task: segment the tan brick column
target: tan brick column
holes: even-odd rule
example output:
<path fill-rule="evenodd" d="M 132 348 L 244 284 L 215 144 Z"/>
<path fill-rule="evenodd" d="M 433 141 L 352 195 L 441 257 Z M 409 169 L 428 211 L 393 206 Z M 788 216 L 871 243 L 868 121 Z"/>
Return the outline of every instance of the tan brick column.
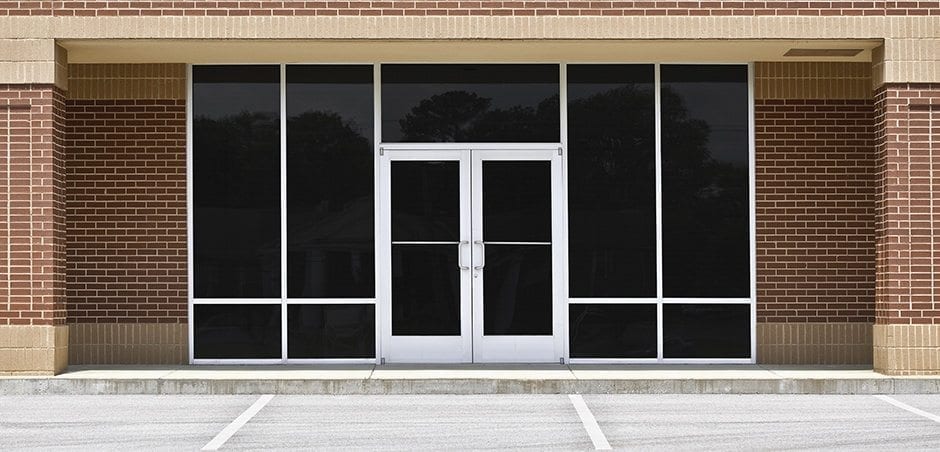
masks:
<path fill-rule="evenodd" d="M 0 374 L 52 374 L 62 371 L 67 365 L 68 333 L 65 324 L 65 209 L 64 132 L 65 80 L 60 76 L 66 54 L 50 40 L 40 42 L 26 40 L 22 42 L 0 41 L 0 47 L 10 52 L 2 54 L 0 65 L 0 156 Z"/>
<path fill-rule="evenodd" d="M 885 77 L 876 89 L 876 306 L 873 336 L 875 369 L 886 374 L 940 374 L 940 79 L 940 61 L 915 60 L 923 52 L 903 51 L 917 46 L 900 46 L 888 40 L 874 67 Z"/>

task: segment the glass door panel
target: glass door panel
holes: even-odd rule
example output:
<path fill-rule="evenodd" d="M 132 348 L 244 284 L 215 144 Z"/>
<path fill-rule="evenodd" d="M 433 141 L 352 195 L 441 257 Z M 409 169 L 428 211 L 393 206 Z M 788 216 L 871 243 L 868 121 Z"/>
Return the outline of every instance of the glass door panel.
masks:
<path fill-rule="evenodd" d="M 558 322 L 561 317 L 556 309 L 560 274 L 556 259 L 560 221 L 554 218 L 562 211 L 558 208 L 561 176 L 561 164 L 554 150 L 472 150 L 472 181 L 474 263 L 473 276 L 474 340 L 474 362 L 557 362 L 562 353 Z"/>
<path fill-rule="evenodd" d="M 387 228 L 383 233 L 382 257 L 386 271 L 383 285 L 385 302 L 382 313 L 383 357 L 390 362 L 467 362 L 471 360 L 470 324 L 469 243 L 469 173 L 467 151 L 420 151 L 388 150 L 382 158 L 382 225 Z"/>

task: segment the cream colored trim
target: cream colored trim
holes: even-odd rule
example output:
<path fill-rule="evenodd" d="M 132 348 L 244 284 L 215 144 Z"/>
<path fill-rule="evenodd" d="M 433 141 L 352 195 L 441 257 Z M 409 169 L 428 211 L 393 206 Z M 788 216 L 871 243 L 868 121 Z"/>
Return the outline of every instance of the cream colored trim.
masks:
<path fill-rule="evenodd" d="M 186 79 L 185 64 L 179 63 L 168 64 L 69 64 L 70 80 L 70 89 L 68 95 L 70 99 L 184 99 L 186 91 Z"/>
<path fill-rule="evenodd" d="M 556 16 L 524 17 L 458 16 L 392 17 L 388 16 L 350 17 L 306 16 L 263 17 L 153 16 L 119 17 L 5 16 L 0 19 L 0 37 L 20 38 L 91 39 L 156 39 L 160 38 L 203 39 L 843 39 L 932 38 L 940 37 L 940 16 L 912 16 L 890 17 L 715 16 L 670 17 L 662 16 L 609 17 L 593 16 L 566 17 Z"/>
<path fill-rule="evenodd" d="M 59 45 L 55 45 L 55 84 L 62 90 L 68 91 L 69 87 L 69 75 L 68 52 L 65 48 Z"/>
<path fill-rule="evenodd" d="M 51 39 L 0 39 L 0 62 L 23 61 L 49 61 L 55 59 L 54 41 Z"/>
<path fill-rule="evenodd" d="M 56 81 L 56 66 L 54 61 L 43 61 L 39 62 L 33 61 L 19 62 L 0 62 L 0 84 L 54 84 Z"/>
<path fill-rule="evenodd" d="M 921 325 L 874 325 L 873 334 L 874 368 L 878 372 L 895 375 L 940 374 L 940 325 L 925 324 Z"/>
<path fill-rule="evenodd" d="M 117 324 L 72 324 L 69 331 L 69 360 L 73 365 L 78 364 L 185 364 L 188 359 L 188 330 L 186 324 L 135 324 L 119 323 Z"/>
<path fill-rule="evenodd" d="M 68 363 L 68 333 L 69 327 L 65 325 L 0 325 L 0 375 L 19 374 L 28 374 L 51 375 L 64 371 Z"/>
<path fill-rule="evenodd" d="M 872 364 L 872 324 L 868 323 L 757 323 L 757 361 L 762 364 L 813 364 L 817 365 L 852 364 Z"/>
<path fill-rule="evenodd" d="M 757 62 L 755 66 L 755 99 L 870 99 L 873 95 L 871 77 L 872 65 L 868 63 L 842 62 Z"/>
<path fill-rule="evenodd" d="M 792 47 L 864 48 L 860 55 L 835 59 L 839 61 L 870 62 L 870 48 L 880 45 L 881 41 L 805 41 L 779 40 L 757 41 L 702 40 L 690 41 L 668 40 L 645 41 L 633 40 L 473 40 L 451 41 L 436 40 L 386 41 L 322 40 L 316 41 L 246 40 L 65 40 L 60 42 L 70 49 L 70 61 L 74 63 L 143 63 L 166 62 L 217 63 L 372 62 L 484 61 L 541 62 L 561 61 L 576 62 L 654 61 L 665 62 L 697 62 L 800 61 L 819 61 L 820 58 L 784 58 L 784 53 Z"/>
<path fill-rule="evenodd" d="M 67 89 L 67 79 L 57 75 L 56 61 L 61 55 L 65 55 L 64 50 L 57 52 L 57 47 L 53 39 L 0 39 L 0 84 L 41 84 L 66 83 L 59 88 Z"/>

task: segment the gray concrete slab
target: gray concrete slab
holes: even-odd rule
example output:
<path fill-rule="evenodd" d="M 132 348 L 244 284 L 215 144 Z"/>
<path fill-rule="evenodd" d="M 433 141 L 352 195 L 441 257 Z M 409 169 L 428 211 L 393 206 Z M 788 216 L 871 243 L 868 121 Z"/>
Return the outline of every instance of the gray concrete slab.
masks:
<path fill-rule="evenodd" d="M 584 395 L 585 400 L 614 448 L 674 450 L 731 449 L 747 450 L 830 449 L 890 449 L 907 448 L 940 450 L 940 425 L 897 408 L 870 396 L 760 395 Z"/>
<path fill-rule="evenodd" d="M 376 366 L 372 374 L 371 379 L 388 380 L 456 379 L 492 379 L 515 380 L 571 380 L 576 378 L 568 366 L 555 364 L 488 364 L 484 365 L 476 364 L 461 365 L 457 364 L 438 365 L 390 364 L 391 365 Z"/>
<path fill-rule="evenodd" d="M 661 393 L 698 394 L 940 394 L 940 376 L 895 377 L 878 374 L 868 368 L 853 366 L 675 365 L 530 365 L 508 364 L 432 365 L 364 365 L 175 366 L 90 366 L 70 368 L 68 372 L 54 377 L 13 376 L 0 378 L 0 395 L 57 394 L 326 394 L 553 394 L 584 393 L 657 394 Z"/>
<path fill-rule="evenodd" d="M 0 396 L 0 448 L 8 450 L 198 450 L 251 404 L 258 397 L 250 396 L 66 396 Z"/>
<path fill-rule="evenodd" d="M 523 396 L 511 395 L 445 396 L 408 395 L 400 396 L 277 396 L 229 441 L 225 448 L 248 450 L 262 448 L 268 449 L 423 450 L 485 449 L 550 449 L 583 450 L 592 448 L 590 440 L 567 396 L 537 395 Z"/>

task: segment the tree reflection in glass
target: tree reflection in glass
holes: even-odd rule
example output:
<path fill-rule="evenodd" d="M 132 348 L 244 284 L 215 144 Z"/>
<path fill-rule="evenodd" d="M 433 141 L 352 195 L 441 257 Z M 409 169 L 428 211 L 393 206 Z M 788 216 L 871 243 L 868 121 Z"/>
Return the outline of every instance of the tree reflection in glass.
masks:
<path fill-rule="evenodd" d="M 383 65 L 382 93 L 383 142 L 559 142 L 560 117 L 558 101 L 559 85 L 559 69 L 557 65 L 520 65 L 516 64 L 468 65 Z"/>
<path fill-rule="evenodd" d="M 287 66 L 288 153 L 287 157 L 288 193 L 288 296 L 294 298 L 374 298 L 374 270 L 373 119 L 372 66 Z"/>
<path fill-rule="evenodd" d="M 278 96 L 279 71 L 277 66 L 195 66 L 193 70 L 193 178 L 194 297 L 199 298 L 280 298 L 280 194 Z"/>

